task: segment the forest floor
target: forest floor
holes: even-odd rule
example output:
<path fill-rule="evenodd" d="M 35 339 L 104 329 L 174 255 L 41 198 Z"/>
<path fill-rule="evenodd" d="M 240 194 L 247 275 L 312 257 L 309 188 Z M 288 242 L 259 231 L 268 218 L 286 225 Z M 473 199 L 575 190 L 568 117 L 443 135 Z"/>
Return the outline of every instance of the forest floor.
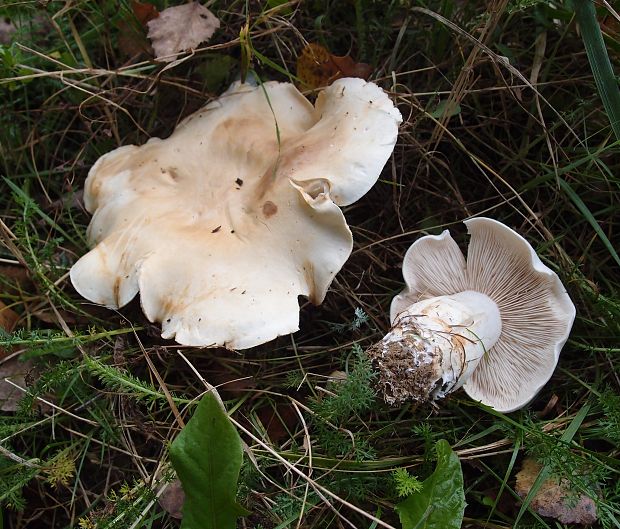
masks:
<path fill-rule="evenodd" d="M 620 156 L 617 96 L 605 87 L 596 53 L 586 53 L 600 27 L 612 66 L 620 59 L 620 19 L 606 2 L 600 2 L 593 25 L 580 24 L 571 3 L 535 0 L 441 1 L 310 0 L 301 2 L 215 0 L 205 4 L 221 21 L 209 42 L 169 63 L 155 61 L 145 29 L 149 5 L 114 1 L 3 0 L 0 5 L 0 250 L 0 525 L 7 528 L 174 528 L 180 523 L 154 498 L 171 478 L 168 449 L 205 387 L 196 372 L 217 387 L 231 418 L 244 427 L 245 452 L 236 499 L 251 512 L 237 526 L 266 529 L 403 527 L 395 507 L 434 471 L 437 441 L 446 440 L 461 462 L 466 503 L 463 528 L 566 527 L 561 521 L 541 514 L 534 501 L 541 479 L 524 504 L 514 477 L 530 459 L 564 487 L 552 502 L 557 511 L 571 511 L 582 498 L 594 503 L 598 527 L 620 527 L 620 267 Z M 68 270 L 88 249 L 86 230 L 92 216 L 85 210 L 82 191 L 88 171 L 99 157 L 117 147 L 167 137 L 183 118 L 214 99 L 239 77 L 295 82 L 313 102 L 318 90 L 300 84 L 297 59 L 309 43 L 316 43 L 383 88 L 403 115 L 396 146 L 377 183 L 360 200 L 342 209 L 355 240 L 353 250 L 319 307 L 300 297 L 300 330 L 251 349 L 236 351 L 181 346 L 160 336 L 160 324 L 149 322 L 136 299 L 115 312 L 88 302 L 73 289 Z M 364 351 L 388 332 L 390 300 L 404 287 L 401 265 L 406 251 L 419 237 L 448 230 L 464 250 L 468 239 L 463 220 L 479 215 L 499 220 L 521 234 L 562 281 L 576 307 L 577 318 L 553 376 L 527 407 L 511 413 L 496 412 L 458 391 L 435 403 L 388 406 L 376 393 L 376 377 Z M 159 12 L 173 2 L 151 1 Z M 329 380 L 336 370 L 344 381 Z"/>

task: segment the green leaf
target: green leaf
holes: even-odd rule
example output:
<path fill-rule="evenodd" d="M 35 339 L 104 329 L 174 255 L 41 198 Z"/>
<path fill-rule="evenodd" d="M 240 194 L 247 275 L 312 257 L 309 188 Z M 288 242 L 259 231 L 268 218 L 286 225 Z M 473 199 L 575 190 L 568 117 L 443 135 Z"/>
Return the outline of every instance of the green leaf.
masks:
<path fill-rule="evenodd" d="M 205 61 L 196 68 L 196 73 L 202 76 L 206 90 L 211 93 L 217 93 L 223 86 L 229 82 L 230 73 L 234 68 L 236 61 L 233 57 L 227 55 L 217 54 L 212 54 L 205 59 Z"/>
<path fill-rule="evenodd" d="M 443 100 L 437 104 L 436 108 L 430 114 L 433 118 L 440 119 L 445 113 L 447 117 L 452 117 L 458 115 L 461 111 L 461 107 L 458 103 L 454 106 L 453 102 L 449 109 L 448 104 L 449 100 Z"/>
<path fill-rule="evenodd" d="M 266 4 L 269 9 L 277 8 L 284 5 L 289 3 L 289 0 L 267 0 Z M 293 12 L 292 8 L 289 4 L 288 6 L 278 10 L 278 14 L 283 15 L 288 15 Z"/>
<path fill-rule="evenodd" d="M 170 446 L 170 459 L 185 492 L 181 529 L 235 529 L 237 517 L 249 514 L 247 510 L 236 502 L 237 483 L 243 457 L 242 443 L 236 429 L 231 423 L 214 389 L 203 395 L 193 416 Z"/>
<path fill-rule="evenodd" d="M 437 462 L 435 471 L 423 482 L 421 491 L 410 496 L 396 506 L 403 529 L 460 529 L 466 504 L 463 486 L 463 478 L 460 461 L 446 440 L 441 440 L 436 443 Z"/>

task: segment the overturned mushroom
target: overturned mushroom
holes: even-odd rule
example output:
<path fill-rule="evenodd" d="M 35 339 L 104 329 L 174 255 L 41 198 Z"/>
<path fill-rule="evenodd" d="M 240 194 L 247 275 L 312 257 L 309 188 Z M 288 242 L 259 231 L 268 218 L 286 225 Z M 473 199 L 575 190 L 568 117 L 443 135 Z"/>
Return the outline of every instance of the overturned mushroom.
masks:
<path fill-rule="evenodd" d="M 392 404 L 408 400 L 424 401 L 438 399 L 462 386 L 470 397 L 503 412 L 513 411 L 527 404 L 548 380 L 556 366 L 561 349 L 568 337 L 575 315 L 575 308 L 557 275 L 543 264 L 527 241 L 505 225 L 488 218 L 475 218 L 464 222 L 471 237 L 466 260 L 447 230 L 440 235 L 422 237 L 409 248 L 403 263 L 403 273 L 407 288 L 392 300 L 391 311 L 392 328 L 382 341 L 369 349 L 369 355 L 379 370 L 379 384 L 386 401 Z"/>
<path fill-rule="evenodd" d="M 87 232 L 93 248 L 72 267 L 70 277 L 77 291 L 91 301 L 114 308 L 127 304 L 139 291 L 142 307 L 149 320 L 162 322 L 162 336 L 186 345 L 221 346 L 237 349 L 249 348 L 298 329 L 299 315 L 298 295 L 305 295 L 315 304 L 321 303 L 332 280 L 351 253 L 352 236 L 339 206 L 351 204 L 364 195 L 377 179 L 394 146 L 401 115 L 380 87 L 357 78 L 339 79 L 319 95 L 314 108 L 292 84 L 269 82 L 255 88 L 235 82 L 226 93 L 183 121 L 166 141 L 154 137 L 142 146 L 123 146 L 101 157 L 91 169 L 85 184 L 84 203 L 93 216 Z"/>

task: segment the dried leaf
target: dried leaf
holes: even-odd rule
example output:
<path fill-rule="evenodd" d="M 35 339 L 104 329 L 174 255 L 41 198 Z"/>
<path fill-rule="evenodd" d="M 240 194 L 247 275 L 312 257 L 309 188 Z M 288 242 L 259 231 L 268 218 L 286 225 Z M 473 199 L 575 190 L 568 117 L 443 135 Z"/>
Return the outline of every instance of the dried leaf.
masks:
<path fill-rule="evenodd" d="M 171 517 L 178 519 L 183 519 L 182 509 L 185 499 L 185 495 L 180 480 L 176 479 L 167 485 L 166 488 L 159 497 L 158 501 L 160 505 L 165 511 L 169 513 Z"/>
<path fill-rule="evenodd" d="M 149 29 L 147 37 L 151 39 L 156 58 L 166 62 L 173 61 L 180 52 L 194 48 L 203 42 L 209 40 L 215 31 L 220 25 L 220 21 L 206 8 L 196 1 L 163 10 L 156 19 L 151 20 L 147 24 Z"/>
<path fill-rule="evenodd" d="M 14 311 L 6 306 L 1 300 L 0 302 L 0 329 L 4 330 L 5 332 L 10 333 L 14 329 L 16 324 L 19 319 L 19 315 Z"/>
<path fill-rule="evenodd" d="M 277 443 L 290 438 L 290 432 L 294 431 L 299 421 L 299 417 L 292 405 L 280 403 L 276 408 L 269 406 L 260 408 L 257 413 L 258 417 L 265 428 L 268 436 L 272 443 Z"/>
<path fill-rule="evenodd" d="M 139 22 L 142 26 L 146 27 L 147 23 L 152 20 L 159 16 L 159 12 L 155 6 L 147 2 L 143 3 L 135 0 L 132 0 L 131 5 L 134 15 Z"/>
<path fill-rule="evenodd" d="M 603 33 L 607 35 L 612 38 L 616 39 L 620 38 L 620 22 L 612 14 L 608 14 L 599 18 L 599 24 Z"/>
<path fill-rule="evenodd" d="M 544 481 L 534 496 L 529 506 L 533 510 L 542 516 L 554 518 L 565 524 L 582 524 L 587 525 L 595 523 L 597 519 L 595 502 L 587 496 L 571 491 L 570 482 L 565 479 L 558 481 L 550 478 Z M 524 460 L 521 471 L 517 473 L 515 490 L 521 498 L 525 498 L 530 491 L 542 467 L 537 461 L 528 458 Z"/>
<path fill-rule="evenodd" d="M 210 374 L 210 382 L 217 387 L 219 392 L 226 395 L 227 398 L 237 398 L 243 396 L 256 387 L 257 385 L 256 378 L 249 376 L 237 376 L 229 372 L 215 371 Z"/>
<path fill-rule="evenodd" d="M 11 23 L 0 18 L 0 44 L 7 45 L 5 44 L 10 44 L 12 38 L 16 31 L 16 27 Z"/>
<path fill-rule="evenodd" d="M 120 22 L 118 25 L 120 31 L 118 39 L 118 48 L 126 57 L 133 57 L 143 53 L 147 55 L 152 55 L 152 49 L 146 37 L 142 34 L 133 26 L 124 22 Z"/>
<path fill-rule="evenodd" d="M 309 43 L 302 51 L 297 60 L 297 76 L 301 82 L 303 88 L 309 88 L 314 89 L 328 85 L 335 80 L 344 77 L 359 77 L 365 79 L 369 78 L 373 70 L 370 65 L 363 63 L 357 63 L 349 56 L 337 56 L 330 53 L 327 49 L 320 45 L 315 43 Z"/>
<path fill-rule="evenodd" d="M 159 13 L 154 5 L 133 0 L 131 5 L 135 20 L 130 19 L 120 21 L 118 24 L 119 33 L 118 40 L 118 48 L 126 57 L 133 57 L 141 54 L 152 55 L 153 50 L 147 38 L 144 30 L 148 22 L 158 17 Z"/>
<path fill-rule="evenodd" d="M 26 384 L 25 377 L 33 367 L 33 360 L 20 361 L 18 357 L 14 357 L 0 364 L 0 411 L 5 412 L 15 412 L 18 408 L 18 404 L 24 394 L 17 388 L 5 380 L 7 378 L 23 388 Z"/>
<path fill-rule="evenodd" d="M 78 322 L 87 324 L 92 321 L 91 318 L 81 317 L 72 312 L 59 309 L 55 312 L 51 307 L 30 312 L 30 314 L 45 323 L 57 325 L 58 323 L 58 313 L 66 323 L 73 324 Z"/>
<path fill-rule="evenodd" d="M 31 283 L 28 271 L 25 267 L 14 265 L 0 265 L 0 276 L 10 284 L 10 285 L 5 284 L 3 288 L 5 292 L 10 293 L 19 292 L 20 289 L 28 289 Z"/>
<path fill-rule="evenodd" d="M 357 63 L 349 56 L 340 56 L 332 55 L 331 58 L 333 62 L 337 67 L 342 77 L 359 77 L 367 80 L 373 72 L 373 67 L 366 63 Z"/>

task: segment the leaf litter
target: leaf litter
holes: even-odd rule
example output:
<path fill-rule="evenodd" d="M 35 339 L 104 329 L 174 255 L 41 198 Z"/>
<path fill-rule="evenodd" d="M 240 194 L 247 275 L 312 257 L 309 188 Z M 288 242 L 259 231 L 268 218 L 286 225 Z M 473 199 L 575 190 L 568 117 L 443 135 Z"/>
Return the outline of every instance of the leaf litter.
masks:
<path fill-rule="evenodd" d="M 17 384 L 24 386 L 24 376 L 29 372 L 32 367 L 32 362 L 20 362 L 17 356 L 7 358 L 4 362 L 4 357 L 11 353 L 0 349 L 0 411 L 7 412 L 13 412 L 17 410 L 18 403 L 23 394 L 14 386 L 5 380 L 8 378 Z M 5 333 L 11 333 L 14 329 L 19 319 L 19 315 L 0 300 L 0 332 Z"/>
<path fill-rule="evenodd" d="M 542 516 L 554 518 L 565 524 L 580 524 L 589 525 L 597 522 L 597 512 L 596 505 L 593 499 L 572 489 L 570 483 L 567 479 L 558 480 L 551 477 L 544 481 L 535 494 L 529 506 L 533 510 Z M 527 497 L 543 466 L 533 459 L 528 458 L 523 461 L 522 469 L 517 473 L 515 489 L 518 495 L 522 498 Z"/>
<path fill-rule="evenodd" d="M 198 2 L 190 3 L 168 8 L 160 12 L 158 17 L 147 22 L 148 30 L 147 36 L 151 41 L 157 59 L 166 62 L 174 61 L 180 53 L 194 48 L 200 44 L 209 40 L 220 25 L 219 19 L 210 11 Z"/>
<path fill-rule="evenodd" d="M 308 43 L 297 58 L 296 73 L 301 85 L 301 89 L 314 89 L 326 86 L 338 79 L 346 77 L 358 77 L 368 80 L 373 71 L 373 67 L 369 64 L 356 62 L 349 55 L 343 56 L 338 56 L 331 53 L 328 49 L 317 43 Z"/>
<path fill-rule="evenodd" d="M 152 55 L 154 54 L 152 47 L 146 37 L 146 30 L 148 22 L 158 17 L 159 13 L 156 7 L 149 3 L 132 0 L 131 5 L 131 9 L 133 16 L 119 21 L 117 25 L 119 30 L 118 43 L 118 47 L 121 52 L 128 57 L 137 56 L 141 54 Z"/>

